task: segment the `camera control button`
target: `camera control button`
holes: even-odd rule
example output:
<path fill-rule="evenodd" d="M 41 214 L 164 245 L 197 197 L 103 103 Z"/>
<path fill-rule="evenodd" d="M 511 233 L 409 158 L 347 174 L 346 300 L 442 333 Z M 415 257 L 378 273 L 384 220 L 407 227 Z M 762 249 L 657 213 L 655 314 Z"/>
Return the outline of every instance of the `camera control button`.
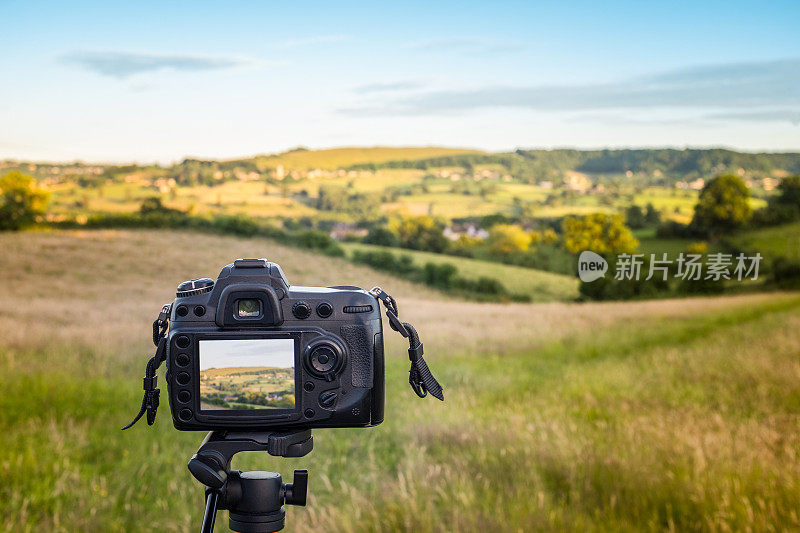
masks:
<path fill-rule="evenodd" d="M 179 416 L 181 420 L 187 421 L 191 419 L 193 415 L 193 412 L 189 409 L 185 408 L 180 411 Z"/>
<path fill-rule="evenodd" d="M 359 306 L 345 306 L 343 310 L 346 313 L 364 313 L 371 312 L 373 309 L 372 305 L 363 305 Z"/>
<path fill-rule="evenodd" d="M 186 372 L 180 372 L 177 376 L 176 380 L 179 384 L 183 385 L 187 385 L 191 380 L 191 376 Z"/>
<path fill-rule="evenodd" d="M 338 395 L 337 391 L 334 390 L 325 391 L 319 394 L 319 405 L 325 408 L 329 408 L 333 406 L 336 400 Z"/>
<path fill-rule="evenodd" d="M 309 317 L 311 313 L 311 309 L 309 305 L 303 302 L 296 302 L 292 308 L 292 312 L 295 317 L 299 319 L 305 319 Z"/>
<path fill-rule="evenodd" d="M 191 399 L 191 393 L 187 390 L 181 390 L 178 394 L 178 400 L 183 403 L 188 403 Z"/>
<path fill-rule="evenodd" d="M 316 307 L 316 311 L 318 315 L 322 318 L 327 318 L 331 316 L 333 312 L 333 307 L 330 303 L 326 302 L 320 302 Z"/>
<path fill-rule="evenodd" d="M 334 348 L 331 345 L 323 344 L 314 349 L 311 353 L 310 360 L 312 366 L 314 370 L 321 374 L 329 372 L 337 366 L 337 355 Z"/>

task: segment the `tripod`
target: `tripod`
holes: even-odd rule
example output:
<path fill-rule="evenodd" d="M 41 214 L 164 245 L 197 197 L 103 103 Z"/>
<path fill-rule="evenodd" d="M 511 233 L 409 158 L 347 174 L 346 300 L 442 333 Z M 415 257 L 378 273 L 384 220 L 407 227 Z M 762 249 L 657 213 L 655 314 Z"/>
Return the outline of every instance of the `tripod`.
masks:
<path fill-rule="evenodd" d="M 293 483 L 283 483 L 280 473 L 265 471 L 246 471 L 230 470 L 230 464 L 234 455 L 241 451 L 267 451 L 270 455 L 286 457 L 303 457 L 313 449 L 311 430 L 281 432 L 249 432 L 215 431 L 209 432 L 197 452 L 188 463 L 188 467 L 193 476 L 206 486 L 205 492 L 206 502 L 201 533 L 212 533 L 217 509 L 229 509 L 229 526 L 231 530 L 243 533 L 270 533 L 282 530 L 285 522 L 285 511 L 283 504 L 305 506 L 308 480 L 308 470 L 295 470 Z"/>

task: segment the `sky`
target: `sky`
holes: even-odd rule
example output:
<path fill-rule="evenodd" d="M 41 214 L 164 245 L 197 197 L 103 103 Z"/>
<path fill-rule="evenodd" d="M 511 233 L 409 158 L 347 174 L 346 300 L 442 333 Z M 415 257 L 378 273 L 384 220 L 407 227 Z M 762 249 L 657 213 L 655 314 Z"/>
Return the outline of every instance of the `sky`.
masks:
<path fill-rule="evenodd" d="M 392 6 L 374 3 L 170 2 L 45 2 L 0 0 L 0 158 L 51 161 L 170 163 L 186 158 L 230 158 L 277 152 L 300 146 L 315 148 L 346 146 L 446 146 L 505 151 L 517 148 L 682 147 L 722 146 L 751 151 L 800 151 L 800 2 L 465 2 L 405 2 Z"/>
<path fill-rule="evenodd" d="M 295 360 L 294 339 L 240 339 L 233 340 L 200 341 L 200 371 L 212 368 L 239 367 L 255 367 L 259 366 L 283 368 L 293 368 Z"/>

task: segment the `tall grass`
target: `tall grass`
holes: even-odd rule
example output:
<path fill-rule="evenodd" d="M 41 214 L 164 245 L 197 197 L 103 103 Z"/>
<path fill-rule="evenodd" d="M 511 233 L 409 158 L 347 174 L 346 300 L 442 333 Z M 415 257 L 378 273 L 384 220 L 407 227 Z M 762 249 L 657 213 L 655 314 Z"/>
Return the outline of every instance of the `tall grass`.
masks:
<path fill-rule="evenodd" d="M 486 304 L 458 302 L 377 273 L 330 258 L 323 258 L 263 241 L 156 232 L 81 232 L 0 236 L 0 267 L 7 277 L 0 304 L 0 477 L 0 528 L 11 531 L 183 531 L 197 527 L 202 511 L 202 491 L 184 466 L 204 435 L 172 429 L 165 403 L 155 426 L 118 431 L 139 406 L 141 369 L 148 349 L 148 321 L 181 278 L 209 274 L 237 255 L 265 255 L 281 262 L 295 283 L 351 282 L 367 285 L 375 279 L 399 296 L 401 314 L 420 324 L 430 364 L 446 388 L 447 403 L 419 400 L 407 389 L 407 364 L 398 338 L 388 347 L 386 423 L 370 430 L 316 430 L 314 452 L 302 459 L 280 459 L 253 452 L 237 457 L 233 467 L 276 469 L 289 477 L 293 468 L 308 467 L 311 473 L 309 506 L 287 508 L 288 531 L 481 531 L 788 530 L 800 528 L 797 506 L 800 496 L 800 295 L 780 294 L 621 304 Z"/>

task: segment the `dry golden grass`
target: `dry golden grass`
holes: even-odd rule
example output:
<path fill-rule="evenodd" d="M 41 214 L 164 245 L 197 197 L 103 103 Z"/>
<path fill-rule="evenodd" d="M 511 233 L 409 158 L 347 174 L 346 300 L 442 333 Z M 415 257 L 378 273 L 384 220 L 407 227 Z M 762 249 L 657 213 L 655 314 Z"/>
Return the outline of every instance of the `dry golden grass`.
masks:
<path fill-rule="evenodd" d="M 27 350 L 50 345 L 76 343 L 113 351 L 122 346 L 138 346 L 149 350 L 148 330 L 161 305 L 173 300 L 175 287 L 184 279 L 207 276 L 215 279 L 221 267 L 240 257 L 266 257 L 280 264 L 292 284 L 303 285 L 352 284 L 368 288 L 379 284 L 398 299 L 403 318 L 424 325 L 429 352 L 468 353 L 488 349 L 496 353 L 517 352 L 578 333 L 603 329 L 620 322 L 687 317 L 721 309 L 786 298 L 779 293 L 724 297 L 634 302 L 589 303 L 501 304 L 465 302 L 450 298 L 434 290 L 341 259 L 331 258 L 283 246 L 268 240 L 214 236 L 185 232 L 107 230 L 0 234 L 0 272 L 4 272 L 4 287 L 0 295 L 0 330 L 4 331 L 3 345 Z"/>

